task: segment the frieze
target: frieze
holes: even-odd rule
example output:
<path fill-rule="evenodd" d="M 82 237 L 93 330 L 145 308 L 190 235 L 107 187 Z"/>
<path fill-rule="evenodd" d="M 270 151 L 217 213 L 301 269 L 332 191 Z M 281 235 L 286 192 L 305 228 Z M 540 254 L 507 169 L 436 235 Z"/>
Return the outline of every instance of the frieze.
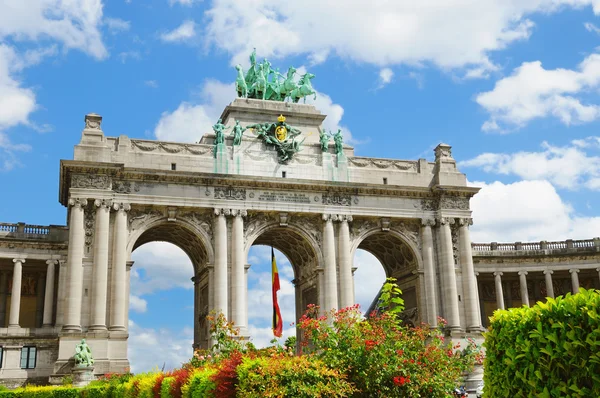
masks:
<path fill-rule="evenodd" d="M 238 188 L 226 187 L 228 188 L 220 187 L 214 187 L 214 199 L 239 200 L 246 200 L 246 190 L 242 188 Z"/>
<path fill-rule="evenodd" d="M 83 175 L 79 174 L 75 174 L 72 178 L 71 183 L 71 188 L 80 188 L 103 189 L 110 189 L 111 185 L 111 178 L 106 175 L 97 175 L 87 174 Z"/>
<path fill-rule="evenodd" d="M 449 196 L 443 196 L 440 200 L 440 207 L 443 209 L 452 209 L 465 210 L 469 210 L 469 198 L 465 197 Z"/>
<path fill-rule="evenodd" d="M 349 157 L 348 160 L 352 165 L 359 167 L 375 167 L 381 169 L 394 168 L 399 170 L 408 171 L 417 171 L 417 162 L 386 159 L 369 158 L 357 157 Z"/>
<path fill-rule="evenodd" d="M 125 181 L 114 181 L 113 184 L 112 190 L 117 193 L 129 194 L 133 192 L 138 192 L 140 191 L 140 187 L 139 183 L 135 182 Z"/>
<path fill-rule="evenodd" d="M 63 250 L 65 256 L 68 246 L 68 242 L 46 242 L 24 241 L 4 240 L 0 240 L 0 248 L 17 249 L 27 249 L 47 251 L 51 251 L 55 254 L 59 254 Z"/>
<path fill-rule="evenodd" d="M 352 202 L 352 197 L 350 194 L 336 193 L 328 193 L 322 195 L 322 204 L 327 205 L 347 206 L 351 206 Z"/>
<path fill-rule="evenodd" d="M 420 210 L 427 211 L 434 211 L 438 209 L 438 204 L 439 200 L 435 199 L 423 198 L 419 202 L 415 203 L 415 208 Z"/>
<path fill-rule="evenodd" d="M 149 141 L 131 140 L 131 148 L 134 150 L 138 149 L 145 152 L 154 152 L 152 151 L 171 153 L 187 153 L 195 155 L 201 155 L 210 154 L 212 149 L 210 145 L 194 144 L 179 144 L 163 142 Z"/>

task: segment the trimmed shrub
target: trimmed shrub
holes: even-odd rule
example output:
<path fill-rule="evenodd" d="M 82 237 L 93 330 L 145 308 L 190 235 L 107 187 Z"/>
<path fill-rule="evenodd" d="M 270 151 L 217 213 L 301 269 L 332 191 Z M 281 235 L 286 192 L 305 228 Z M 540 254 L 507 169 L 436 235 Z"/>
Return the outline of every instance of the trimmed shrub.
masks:
<path fill-rule="evenodd" d="M 217 370 L 213 368 L 204 368 L 195 371 L 190 377 L 187 384 L 182 388 L 183 392 L 182 398 L 202 398 L 211 396 L 216 388 L 216 383 L 211 378 L 216 374 Z"/>
<path fill-rule="evenodd" d="M 171 390 L 174 379 L 173 377 L 165 376 L 162 381 L 160 389 L 160 398 L 171 398 Z"/>
<path fill-rule="evenodd" d="M 531 308 L 525 307 L 496 311 L 491 319 L 489 330 L 485 336 L 486 358 L 484 364 L 484 394 L 488 397 L 534 396 L 539 397 L 600 397 L 600 318 L 598 311 L 600 304 L 600 291 L 581 289 L 579 293 L 574 295 L 568 294 L 564 297 L 548 298 L 546 302 L 539 302 Z"/>
<path fill-rule="evenodd" d="M 326 367 L 321 361 L 307 356 L 299 357 L 281 357 L 244 358 L 242 364 L 238 366 L 238 376 L 237 397 L 245 398 L 264 397 L 345 397 L 351 396 L 355 389 L 345 378 L 345 376 L 336 370 Z"/>

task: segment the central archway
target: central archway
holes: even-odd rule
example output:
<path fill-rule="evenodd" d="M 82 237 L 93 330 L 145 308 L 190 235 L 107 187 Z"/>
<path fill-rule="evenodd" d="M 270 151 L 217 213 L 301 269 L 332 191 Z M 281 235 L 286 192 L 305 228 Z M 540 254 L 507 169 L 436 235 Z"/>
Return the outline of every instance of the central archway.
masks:
<path fill-rule="evenodd" d="M 318 265 L 323 263 L 319 244 L 320 234 L 313 228 L 309 228 L 309 222 L 285 225 L 271 220 L 263 220 L 262 222 L 256 223 L 248 229 L 245 249 L 247 257 L 252 246 L 269 246 L 279 251 L 287 258 L 293 270 L 293 277 L 292 281 L 295 291 L 295 312 L 293 320 L 284 318 L 284 325 L 293 322 L 297 322 L 309 304 L 317 305 L 321 302 L 320 297 L 323 291 L 322 284 L 322 270 Z M 305 221 L 317 223 L 319 219 Z M 295 336 L 300 340 L 301 336 Z"/>
<path fill-rule="evenodd" d="M 402 291 L 402 296 L 405 306 L 405 310 L 402 316 L 407 323 L 415 325 L 420 322 L 421 316 L 419 309 L 424 307 L 421 301 L 422 292 L 421 279 L 417 270 L 421 268 L 421 258 L 418 254 L 419 250 L 416 234 L 393 228 L 384 230 L 380 228 L 372 228 L 356 236 L 352 249 L 352 258 L 355 258 L 357 249 L 361 249 L 373 255 L 380 263 L 384 270 L 386 278 L 391 277 L 396 279 L 398 285 Z M 355 264 L 358 268 L 361 264 Z"/>

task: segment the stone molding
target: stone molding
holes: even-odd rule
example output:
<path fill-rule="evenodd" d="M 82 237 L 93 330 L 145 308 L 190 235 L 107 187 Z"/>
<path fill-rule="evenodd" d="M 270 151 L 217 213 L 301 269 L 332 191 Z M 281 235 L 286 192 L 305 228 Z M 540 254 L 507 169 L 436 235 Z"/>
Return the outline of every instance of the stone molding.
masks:
<path fill-rule="evenodd" d="M 112 181 L 110 176 L 105 175 L 83 174 L 76 174 L 72 176 L 71 183 L 71 188 L 96 189 L 110 189 Z"/>

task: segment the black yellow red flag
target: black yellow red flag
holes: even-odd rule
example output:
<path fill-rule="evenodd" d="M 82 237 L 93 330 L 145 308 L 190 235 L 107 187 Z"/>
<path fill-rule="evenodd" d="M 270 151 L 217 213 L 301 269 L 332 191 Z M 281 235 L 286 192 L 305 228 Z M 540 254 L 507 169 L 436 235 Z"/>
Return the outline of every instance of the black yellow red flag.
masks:
<path fill-rule="evenodd" d="M 273 248 L 272 249 L 272 289 L 273 311 L 273 320 L 272 325 L 274 336 L 278 337 L 282 337 L 282 321 L 281 314 L 278 302 L 277 293 L 280 289 L 280 284 L 277 266 Z"/>

